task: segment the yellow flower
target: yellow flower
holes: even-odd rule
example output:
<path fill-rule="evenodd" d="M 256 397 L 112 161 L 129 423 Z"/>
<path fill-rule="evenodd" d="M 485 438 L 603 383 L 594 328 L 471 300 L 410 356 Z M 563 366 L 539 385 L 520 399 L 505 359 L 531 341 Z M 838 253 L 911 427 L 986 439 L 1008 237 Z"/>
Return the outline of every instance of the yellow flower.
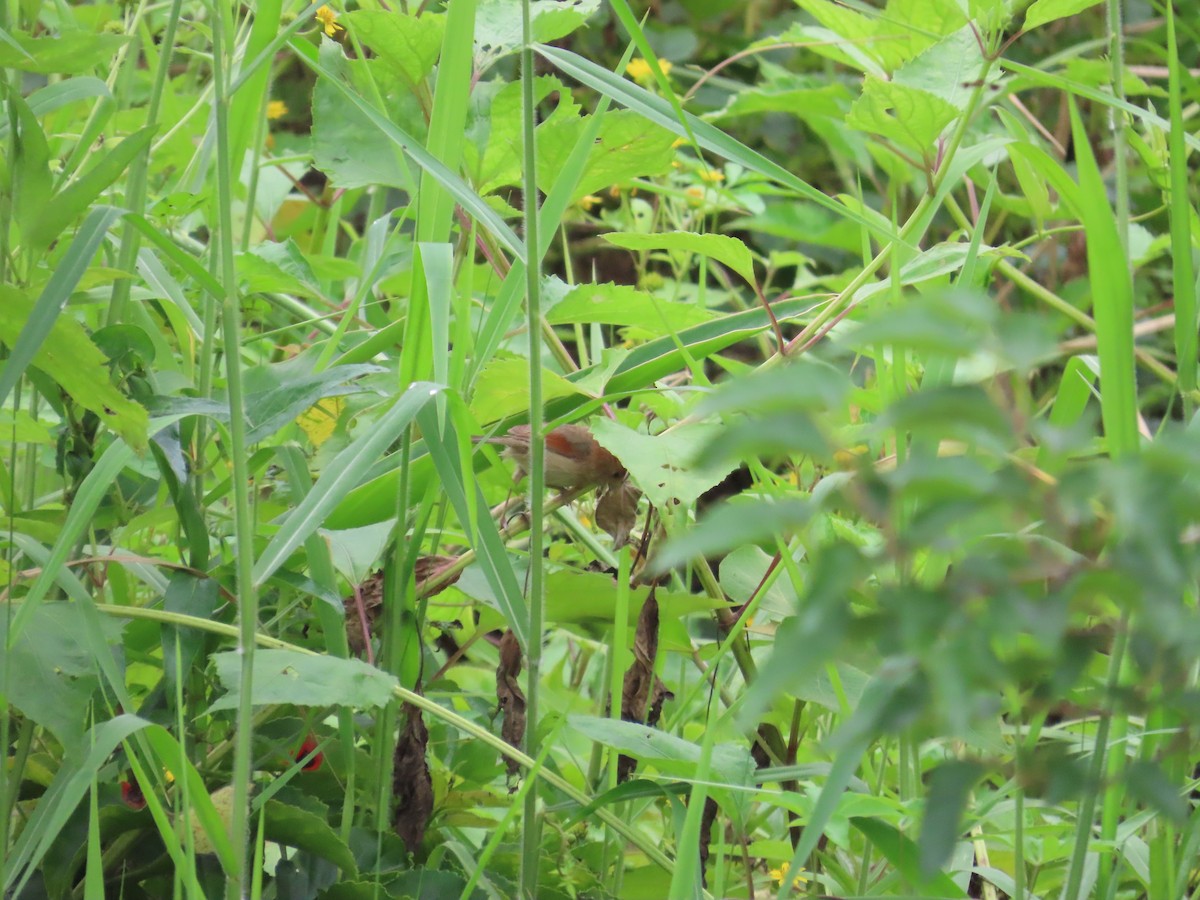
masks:
<path fill-rule="evenodd" d="M 653 71 L 649 62 L 641 58 L 630 61 L 626 68 L 627 74 L 640 84 L 647 85 L 654 81 Z M 668 76 L 673 64 L 666 60 L 660 59 L 659 64 L 664 77 Z"/>
<path fill-rule="evenodd" d="M 683 138 L 678 138 L 673 141 L 671 145 L 672 149 L 675 149 L 687 145 L 688 141 Z"/>
<path fill-rule="evenodd" d="M 273 120 L 281 118 L 289 112 L 285 102 L 280 100 L 273 100 L 268 102 L 266 113 L 268 119 Z"/>
<path fill-rule="evenodd" d="M 782 884 L 787 872 L 787 865 L 781 865 L 774 869 L 770 870 L 769 874 L 777 885 Z M 804 874 L 806 870 L 802 867 L 793 878 L 792 885 L 792 889 L 797 889 L 809 881 L 808 877 Z"/>
<path fill-rule="evenodd" d="M 337 14 L 332 8 L 327 5 L 322 5 L 315 13 L 316 18 L 321 22 L 326 35 L 330 37 L 335 37 L 337 32 L 344 30 L 343 26 L 336 23 Z"/>
<path fill-rule="evenodd" d="M 700 172 L 700 179 L 708 183 L 719 183 L 725 179 L 724 173 L 718 170 L 711 169 Z"/>
<path fill-rule="evenodd" d="M 599 196 L 589 194 L 579 199 L 578 204 L 584 211 L 591 211 L 591 209 L 602 202 L 602 200 Z"/>

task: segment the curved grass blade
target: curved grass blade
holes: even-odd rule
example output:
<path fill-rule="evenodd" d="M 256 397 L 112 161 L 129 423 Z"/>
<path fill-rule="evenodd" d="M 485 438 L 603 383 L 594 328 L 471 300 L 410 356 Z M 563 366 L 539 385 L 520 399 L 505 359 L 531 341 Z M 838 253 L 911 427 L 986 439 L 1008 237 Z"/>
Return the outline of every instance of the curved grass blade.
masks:
<path fill-rule="evenodd" d="M 384 450 L 397 438 L 429 400 L 444 389 L 440 386 L 427 383 L 414 383 L 407 390 L 373 428 L 357 439 L 331 461 L 313 489 L 305 497 L 270 542 L 254 565 L 253 580 L 260 587 L 300 544 L 322 524 L 330 511 L 342 501 Z"/>
<path fill-rule="evenodd" d="M 688 113 L 681 122 L 668 102 L 578 55 L 558 48 L 538 45 L 536 51 L 555 66 L 582 83 L 681 137 L 688 138 L 689 129 L 701 147 L 773 180 L 811 201 L 857 224 L 884 242 L 905 243 L 898 234 L 833 200 L 772 161 L 742 144 L 710 124 Z"/>
<path fill-rule="evenodd" d="M 54 324 L 89 265 L 106 233 L 121 215 L 121 211 L 113 207 L 99 206 L 89 213 L 78 233 L 37 300 L 32 314 L 22 331 L 0 375 L 0 404 L 5 401 L 49 334 Z"/>

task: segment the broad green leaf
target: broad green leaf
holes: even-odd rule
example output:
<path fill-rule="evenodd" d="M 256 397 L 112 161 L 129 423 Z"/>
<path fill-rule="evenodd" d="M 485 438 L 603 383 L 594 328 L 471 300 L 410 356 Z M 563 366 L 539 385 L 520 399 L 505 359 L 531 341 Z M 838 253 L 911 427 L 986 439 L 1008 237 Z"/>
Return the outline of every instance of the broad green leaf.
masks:
<path fill-rule="evenodd" d="M 266 840 L 302 850 L 332 862 L 347 875 L 353 877 L 357 872 L 357 865 L 350 849 L 324 819 L 313 812 L 271 798 L 264 806 L 264 831 Z"/>
<path fill-rule="evenodd" d="M 963 829 L 961 821 L 971 790 L 984 773 L 984 765 L 972 760 L 952 760 L 939 764 L 927 777 L 929 788 L 919 839 L 919 870 L 922 881 L 932 879 L 950 857 Z"/>
<path fill-rule="evenodd" d="M 483 425 L 527 412 L 529 408 L 528 395 L 529 360 L 522 358 L 493 359 L 479 375 L 470 404 L 471 414 Z M 543 395 L 547 401 L 582 393 L 578 387 L 556 373 L 543 369 Z"/>
<path fill-rule="evenodd" d="M 6 440 L 18 443 L 47 444 L 54 442 L 54 438 L 45 424 L 35 419 L 25 410 L 1 409 L 0 414 L 0 434 L 6 435 Z"/>
<path fill-rule="evenodd" d="M 1026 11 L 1023 28 L 1027 31 L 1056 20 L 1075 15 L 1082 11 L 1098 4 L 1101 0 L 1037 0 Z"/>
<path fill-rule="evenodd" d="M 604 235 L 605 240 L 619 247 L 640 251 L 664 250 L 675 253 L 707 256 L 730 268 L 752 286 L 756 285 L 751 253 L 742 241 L 727 235 L 713 234 L 698 234 L 686 232 L 665 232 L 650 234 L 643 234 L 627 232 L 617 232 Z"/>
<path fill-rule="evenodd" d="M 475 42 L 482 68 L 487 68 L 498 59 L 519 49 L 522 45 L 522 0 L 480 0 L 476 19 Z M 533 38 L 536 43 L 548 43 L 566 36 L 581 26 L 600 6 L 599 0 L 580 0 L 567 4 L 554 0 L 529 0 L 529 6 Z"/>
<path fill-rule="evenodd" d="M 580 623 L 614 623 L 614 596 L 617 588 L 612 576 L 603 573 L 562 569 L 546 574 L 546 617 L 548 622 L 565 624 Z M 727 604 L 702 595 L 656 591 L 655 596 L 658 601 L 661 619 L 677 618 L 718 608 Z M 638 613 L 649 594 L 649 587 L 641 586 L 631 590 L 627 625 L 634 624 Z"/>
<path fill-rule="evenodd" d="M 107 359 L 91 340 L 81 325 L 72 318 L 58 315 L 32 357 L 31 363 L 56 381 L 75 403 L 92 412 L 108 427 L 124 438 L 132 446 L 139 449 L 146 447 L 148 416 L 145 409 L 121 393 L 110 381 Z M 21 290 L 8 285 L 0 285 L 0 341 L 15 351 L 34 338 L 26 332 L 35 312 L 35 305 Z M 9 358 L 4 375 L 7 383 L 8 368 L 14 366 L 16 358 Z M 40 312 L 42 305 L 39 301 L 36 308 Z"/>
<path fill-rule="evenodd" d="M 338 188 L 349 188 L 383 185 L 406 189 L 412 186 L 413 180 L 400 148 L 357 106 L 345 102 L 343 93 L 331 78 L 319 77 L 313 89 L 312 153 L 315 167 L 327 174 Z M 321 46 L 320 57 L 322 63 L 359 86 L 367 79 L 360 71 L 365 65 L 383 71 L 377 61 L 346 61 L 337 44 L 329 42 Z M 406 90 L 403 97 L 393 95 L 387 97 L 392 117 L 402 117 L 405 122 L 425 127 L 414 98 Z"/>
<path fill-rule="evenodd" d="M 331 561 L 340 574 L 353 584 L 360 584 L 366 581 L 378 564 L 392 534 L 395 520 L 380 522 L 354 529 L 340 530 L 320 529 L 318 533 L 327 546 Z"/>
<path fill-rule="evenodd" d="M 388 703 L 398 682 L 395 677 L 357 659 L 343 659 L 282 649 L 259 649 L 254 653 L 251 695 L 253 705 L 288 704 L 300 706 L 374 708 Z M 240 679 L 243 655 L 235 650 L 214 654 L 211 658 L 215 671 L 228 693 L 211 705 L 212 710 L 236 709 L 240 701 Z"/>
<path fill-rule="evenodd" d="M 637 114 L 626 109 L 607 114 L 571 197 L 577 199 L 613 185 L 625 183 L 637 177 L 654 177 L 668 172 L 675 156 L 674 135 L 662 128 L 651 124 Z M 543 190 L 550 190 L 582 131 L 561 129 L 542 136 L 539 128 L 539 179 Z"/>
<path fill-rule="evenodd" d="M 130 38 L 121 35 L 86 33 L 82 31 L 69 31 L 58 37 L 32 37 L 19 33 L 10 35 L 15 43 L 0 42 L 0 68 L 45 75 L 74 75 L 88 73 L 100 66 L 106 71 L 116 53 Z"/>
<path fill-rule="evenodd" d="M 13 214 L 17 225 L 24 231 L 30 228 L 44 209 L 52 190 L 52 180 L 49 166 L 50 150 L 44 133 L 32 110 L 20 97 L 13 97 L 10 102 L 16 113 L 15 117 L 18 129 L 13 145 L 13 156 L 10 162 L 12 175 Z"/>
<path fill-rule="evenodd" d="M 948 125 L 957 117 L 958 111 L 950 102 L 926 91 L 868 76 L 865 82 L 862 96 L 853 104 L 846 121 L 852 127 L 879 135 L 901 148 L 914 151 L 923 158 L 932 159 L 935 142 Z"/>
<path fill-rule="evenodd" d="M 486 141 L 479 137 L 483 145 L 476 161 L 472 165 L 475 171 L 474 180 L 481 195 L 489 194 L 501 186 L 519 184 L 521 177 L 520 162 L 522 157 L 521 86 L 518 81 L 502 85 L 492 96 L 485 115 L 481 112 L 472 128 L 472 135 L 486 127 Z M 540 121 L 535 132 L 539 147 L 550 129 L 561 127 L 571 128 L 578 119 L 578 106 L 569 101 L 569 95 L 559 79 L 552 76 L 540 76 L 534 80 L 534 99 L 541 105 L 550 94 L 557 92 L 559 100 L 549 117 Z M 476 154 L 468 152 L 468 158 L 473 159 Z"/>
<path fill-rule="evenodd" d="M 308 357 L 297 357 L 280 363 L 248 369 L 245 373 L 245 416 L 248 430 L 247 441 L 257 443 L 276 433 L 322 399 L 363 392 L 363 388 L 351 383 L 354 379 L 384 371 L 380 367 L 366 364 L 335 366 L 319 372 L 312 372 L 312 360 Z M 155 408 L 157 414 L 204 415 L 225 422 L 230 421 L 228 405 L 221 401 L 185 397 L 181 398 L 161 398 Z"/>
<path fill-rule="evenodd" d="M 546 318 L 552 324 L 589 323 L 635 326 L 643 330 L 657 335 L 673 333 L 713 319 L 714 314 L 691 303 L 668 301 L 630 286 L 614 284 L 585 284 L 577 286 L 548 311 Z"/>
<path fill-rule="evenodd" d="M 426 13 L 419 16 L 408 15 L 398 10 L 358 10 L 347 13 L 340 19 L 385 65 L 399 76 L 409 88 L 414 87 L 431 72 L 440 52 L 445 25 L 445 15 Z"/>
<path fill-rule="evenodd" d="M 765 80 L 756 85 L 754 90 L 737 91 L 731 94 L 726 105 L 716 116 L 716 121 L 769 112 L 783 112 L 806 120 L 842 118 L 854 97 L 846 86 L 840 83 L 831 84 L 821 75 L 795 73 L 763 61 L 761 70 Z"/>
<path fill-rule="evenodd" d="M 79 606 L 75 603 L 57 602 L 38 605 L 22 632 L 9 644 L 6 616 L 0 616 L 0 646 L 7 648 L 8 663 L 14 676 L 8 680 L 8 700 L 32 721 L 49 730 L 70 755 L 82 749 L 81 742 L 87 726 L 87 712 L 100 681 L 89 647 L 83 638 L 86 625 Z M 119 643 L 124 623 L 104 619 L 105 641 L 110 644 Z"/>
<path fill-rule="evenodd" d="M 304 63 L 326 79 L 335 90 L 383 135 L 424 170 L 431 172 L 448 192 L 452 194 L 462 207 L 491 231 L 499 243 L 520 260 L 525 260 L 525 246 L 505 221 L 458 175 L 429 153 L 411 131 L 406 131 L 364 99 L 358 90 L 346 82 L 337 61 L 342 59 L 340 48 L 334 53 L 322 52 L 316 57 L 308 47 L 293 40 L 290 44 Z"/>
<path fill-rule="evenodd" d="M 929 92 L 947 101 L 960 112 L 964 112 L 976 90 L 980 73 L 986 64 L 976 31 L 968 27 L 963 27 L 930 47 L 895 72 L 892 79 L 895 83 Z M 999 80 L 999 74 L 994 67 L 988 71 L 988 86 Z"/>
<path fill-rule="evenodd" d="M 323 295 L 318 279 L 305 255 L 291 238 L 283 242 L 265 241 L 257 245 L 252 251 L 238 255 L 237 270 L 244 292 L 287 292 L 319 297 Z"/>
<path fill-rule="evenodd" d="M 828 0 L 799 0 L 799 5 L 811 14 L 826 30 L 832 46 L 825 48 L 818 45 L 813 49 L 835 58 L 850 58 L 862 54 L 875 60 L 890 72 L 915 57 L 939 39 L 966 25 L 966 17 L 955 0 L 890 0 L 882 13 L 872 10 L 873 15 L 853 11 L 846 5 Z"/>
<path fill-rule="evenodd" d="M 694 773 L 701 756 L 701 746 L 649 726 L 606 718 L 578 715 L 569 717 L 570 726 L 591 739 L 640 760 L 652 761 L 657 767 L 671 773 L 686 776 Z M 751 756 L 741 744 L 724 744 L 713 748 L 712 771 L 725 785 L 750 785 L 755 765 Z"/>
<path fill-rule="evenodd" d="M 635 482 L 652 504 L 661 508 L 669 504 L 691 505 L 702 493 L 719 483 L 737 463 L 720 461 L 702 465 L 696 461 L 701 449 L 721 431 L 721 426 L 703 423 L 681 424 L 657 436 L 645 435 L 607 419 L 598 418 L 591 427 L 597 441 L 616 456 L 626 466 Z"/>
<path fill-rule="evenodd" d="M 866 836 L 873 846 L 911 883 L 918 888 L 918 895 L 942 898 L 961 898 L 967 896 L 946 873 L 937 872 L 926 878 L 918 864 L 919 850 L 912 840 L 904 836 L 894 827 L 878 819 L 856 817 L 851 819 L 851 823 Z"/>
<path fill-rule="evenodd" d="M 806 500 L 790 499 L 775 503 L 755 502 L 732 502 L 724 504 L 705 516 L 696 527 L 671 540 L 654 555 L 650 568 L 655 573 L 665 572 L 696 557 L 715 555 L 728 552 L 736 547 L 767 540 L 807 524 L 815 511 L 814 505 Z"/>

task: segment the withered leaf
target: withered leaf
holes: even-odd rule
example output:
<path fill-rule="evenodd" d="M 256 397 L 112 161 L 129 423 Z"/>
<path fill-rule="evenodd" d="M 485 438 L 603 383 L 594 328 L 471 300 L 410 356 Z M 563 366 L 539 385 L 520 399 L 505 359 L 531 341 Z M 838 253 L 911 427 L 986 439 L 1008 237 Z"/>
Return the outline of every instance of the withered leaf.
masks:
<path fill-rule="evenodd" d="M 612 537 L 614 549 L 619 549 L 628 543 L 631 530 L 636 523 L 638 503 L 642 493 L 631 481 L 626 480 L 609 488 L 598 500 L 596 510 L 596 523 Z"/>
<path fill-rule="evenodd" d="M 354 594 L 344 598 L 345 615 L 348 641 L 351 652 L 357 655 L 362 654 L 366 648 L 368 635 L 376 632 L 382 609 L 385 584 L 386 570 L 381 570 L 371 576 L 358 587 L 362 602 L 361 612 Z M 418 594 L 424 594 L 423 586 L 441 572 L 456 562 L 456 557 L 429 555 L 418 558 L 413 569 Z M 454 584 L 459 579 L 457 574 L 438 586 L 427 596 L 433 596 Z"/>
<path fill-rule="evenodd" d="M 710 852 L 710 847 L 713 827 L 719 810 L 718 805 L 712 797 L 707 797 L 704 804 L 699 841 L 699 859 L 702 887 L 707 889 L 706 867 Z"/>
<path fill-rule="evenodd" d="M 652 711 L 656 722 L 661 710 L 663 701 L 668 693 L 665 686 L 656 675 L 654 670 L 659 642 L 659 608 L 653 586 L 639 615 L 633 647 L 634 660 L 624 675 L 622 695 L 622 721 L 645 723 L 647 719 L 647 706 L 653 698 Z M 622 754 L 618 761 L 618 782 L 624 782 L 636 768 L 636 759 Z"/>
<path fill-rule="evenodd" d="M 406 704 L 403 708 L 405 719 L 398 738 L 394 756 L 393 781 L 393 799 L 394 803 L 393 828 L 410 853 L 417 853 L 423 839 L 433 808 L 434 798 L 432 780 L 426 756 L 428 735 L 421 711 L 417 707 Z"/>
<path fill-rule="evenodd" d="M 512 630 L 506 630 L 499 643 L 499 664 L 496 671 L 497 699 L 502 716 L 501 737 L 512 746 L 521 748 L 526 725 L 526 699 L 518 681 L 522 666 L 521 647 Z M 518 772 L 519 766 L 515 761 L 506 758 L 507 771 L 511 777 Z"/>

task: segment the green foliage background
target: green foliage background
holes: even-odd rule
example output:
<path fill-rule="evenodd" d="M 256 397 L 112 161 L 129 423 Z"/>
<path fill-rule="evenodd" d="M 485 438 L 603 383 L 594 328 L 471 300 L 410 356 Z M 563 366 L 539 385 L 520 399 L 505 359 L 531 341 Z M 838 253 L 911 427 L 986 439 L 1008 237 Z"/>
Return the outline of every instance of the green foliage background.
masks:
<path fill-rule="evenodd" d="M 1198 697 L 1197 182 L 1198 4 L 1072 0 L 570 0 L 457 0 L 447 3 L 52 3 L 0 4 L 0 345 L 0 502 L 3 506 L 0 833 L 5 897 L 661 897 L 839 896 L 1172 898 L 1197 895 L 1194 728 Z M 508 463 L 469 439 L 526 423 L 537 433 L 579 421 L 630 473 L 620 489 L 546 496 L 540 452 L 517 490 Z"/>

